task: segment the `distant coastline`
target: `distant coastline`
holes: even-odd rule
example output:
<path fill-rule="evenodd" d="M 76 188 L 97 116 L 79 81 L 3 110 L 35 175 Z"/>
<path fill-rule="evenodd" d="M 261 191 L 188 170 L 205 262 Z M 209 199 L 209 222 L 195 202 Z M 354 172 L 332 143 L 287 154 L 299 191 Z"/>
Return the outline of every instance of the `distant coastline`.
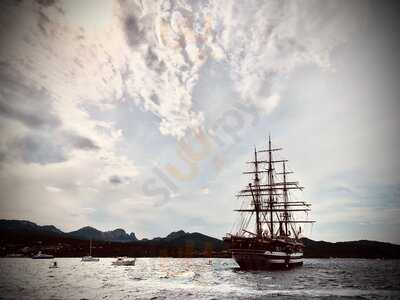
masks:
<path fill-rule="evenodd" d="M 72 232 L 66 233 L 51 225 L 41 226 L 29 221 L 17 220 L 0 220 L 0 257 L 17 256 L 29 257 L 41 250 L 58 257 L 81 257 L 88 254 L 88 240 L 93 239 L 93 255 L 100 257 L 131 256 L 140 257 L 230 257 L 227 246 L 219 239 L 195 232 L 191 233 L 182 230 L 171 233 L 165 237 L 138 240 L 133 232 L 129 234 L 122 229 L 104 232 L 88 226 Z M 375 241 L 364 240 L 332 243 L 323 241 L 314 241 L 304 237 L 305 253 L 305 258 L 359 258 L 382 259 L 400 259 L 400 245 Z"/>

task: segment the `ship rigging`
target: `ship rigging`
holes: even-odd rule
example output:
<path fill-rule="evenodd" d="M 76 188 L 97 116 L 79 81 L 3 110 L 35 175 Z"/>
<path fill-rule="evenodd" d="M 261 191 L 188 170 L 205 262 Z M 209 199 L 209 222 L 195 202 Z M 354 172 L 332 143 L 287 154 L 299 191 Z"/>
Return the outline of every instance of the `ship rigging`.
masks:
<path fill-rule="evenodd" d="M 232 256 L 242 269 L 258 269 L 287 268 L 303 264 L 303 252 L 304 246 L 301 240 L 302 229 L 300 224 L 315 223 L 307 218 L 299 220 L 294 217 L 300 212 L 307 216 L 310 211 L 311 204 L 304 201 L 293 200 L 290 196 L 292 192 L 304 190 L 297 181 L 289 181 L 288 176 L 293 173 L 287 169 L 287 160 L 274 158 L 274 153 L 283 149 L 273 147 L 269 136 L 268 140 L 267 149 L 263 150 L 254 149 L 254 159 L 246 163 L 252 166 L 252 170 L 243 172 L 243 174 L 250 175 L 252 181 L 235 196 L 243 199 L 242 208 L 235 210 L 241 214 L 238 231 L 227 235 L 224 240 L 230 244 Z"/>

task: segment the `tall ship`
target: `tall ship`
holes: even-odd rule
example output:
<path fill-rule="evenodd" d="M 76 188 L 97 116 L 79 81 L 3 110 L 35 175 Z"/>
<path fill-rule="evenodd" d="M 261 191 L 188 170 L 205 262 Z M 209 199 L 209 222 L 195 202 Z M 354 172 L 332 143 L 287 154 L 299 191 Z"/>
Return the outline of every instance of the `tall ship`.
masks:
<path fill-rule="evenodd" d="M 236 196 L 242 199 L 242 207 L 236 210 L 240 215 L 239 221 L 235 230 L 225 236 L 224 241 L 228 244 L 233 257 L 241 269 L 253 270 L 286 269 L 302 265 L 304 245 L 301 239 L 305 224 L 316 222 L 307 219 L 311 204 L 296 198 L 295 192 L 303 190 L 297 181 L 288 180 L 293 172 L 289 171 L 287 165 L 288 160 L 274 158 L 282 148 L 272 148 L 270 135 L 268 139 L 267 149 L 263 150 L 254 149 L 254 159 L 247 162 L 251 169 L 242 173 L 250 176 L 250 182 Z"/>

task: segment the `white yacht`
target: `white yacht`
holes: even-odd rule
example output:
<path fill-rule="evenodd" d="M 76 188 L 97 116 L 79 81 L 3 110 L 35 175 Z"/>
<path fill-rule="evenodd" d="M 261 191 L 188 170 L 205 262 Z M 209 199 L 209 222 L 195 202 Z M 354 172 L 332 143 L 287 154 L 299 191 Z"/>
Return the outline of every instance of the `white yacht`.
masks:
<path fill-rule="evenodd" d="M 45 254 L 40 251 L 37 254 L 32 257 L 32 259 L 53 259 L 54 257 L 53 255 Z"/>
<path fill-rule="evenodd" d="M 89 253 L 89 255 L 87 256 L 82 257 L 81 261 L 86 262 L 97 262 L 101 259 L 97 258 L 91 256 L 92 252 L 92 240 L 90 240 Z"/>

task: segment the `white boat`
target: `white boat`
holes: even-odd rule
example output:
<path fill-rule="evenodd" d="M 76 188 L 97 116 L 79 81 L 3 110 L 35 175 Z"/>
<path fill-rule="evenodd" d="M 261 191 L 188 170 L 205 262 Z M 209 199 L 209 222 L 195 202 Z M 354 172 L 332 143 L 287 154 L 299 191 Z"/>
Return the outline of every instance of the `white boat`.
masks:
<path fill-rule="evenodd" d="M 22 254 L 17 254 L 13 253 L 11 254 L 7 254 L 6 257 L 9 258 L 15 258 L 24 257 L 24 255 Z"/>
<path fill-rule="evenodd" d="M 54 261 L 52 265 L 49 266 L 50 269 L 54 268 L 58 268 L 58 265 L 56 261 Z"/>
<path fill-rule="evenodd" d="M 95 258 L 91 256 L 85 256 L 83 257 L 82 257 L 81 261 L 86 262 L 97 262 L 101 259 L 98 258 Z"/>
<path fill-rule="evenodd" d="M 92 240 L 90 240 L 90 246 L 89 255 L 87 256 L 82 257 L 81 261 L 86 262 L 97 262 L 101 259 L 97 258 L 91 256 L 92 252 Z"/>
<path fill-rule="evenodd" d="M 121 266 L 134 266 L 136 261 L 136 258 L 133 258 L 131 259 L 127 257 L 118 257 L 116 261 L 112 262 L 112 265 Z"/>
<path fill-rule="evenodd" d="M 40 250 L 37 254 L 32 257 L 32 259 L 53 259 L 54 257 L 53 255 L 45 254 L 43 254 Z"/>

